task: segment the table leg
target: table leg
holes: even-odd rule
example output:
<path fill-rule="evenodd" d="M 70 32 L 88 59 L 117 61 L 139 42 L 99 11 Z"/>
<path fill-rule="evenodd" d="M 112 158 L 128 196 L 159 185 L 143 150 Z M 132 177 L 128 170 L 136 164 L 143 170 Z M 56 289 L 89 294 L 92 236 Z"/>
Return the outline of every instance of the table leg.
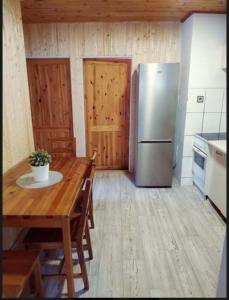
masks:
<path fill-rule="evenodd" d="M 70 219 L 67 218 L 63 220 L 62 227 L 63 240 L 64 252 L 65 259 L 66 265 L 67 284 L 68 290 L 68 296 L 70 297 L 74 297 L 75 292 L 74 285 L 73 269 L 72 252 L 71 238 L 70 225 Z"/>
<path fill-rule="evenodd" d="M 43 292 L 42 287 L 41 276 L 40 263 L 39 258 L 38 256 L 34 272 L 35 278 L 36 294 L 39 297 L 43 297 Z"/>

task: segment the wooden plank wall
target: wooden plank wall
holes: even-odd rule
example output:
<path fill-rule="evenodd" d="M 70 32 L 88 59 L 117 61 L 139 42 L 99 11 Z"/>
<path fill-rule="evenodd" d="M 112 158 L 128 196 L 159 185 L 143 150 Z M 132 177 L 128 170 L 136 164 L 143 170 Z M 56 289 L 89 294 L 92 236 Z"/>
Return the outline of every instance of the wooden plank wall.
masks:
<path fill-rule="evenodd" d="M 3 3 L 3 172 L 6 172 L 10 168 L 27 157 L 34 148 L 33 135 L 31 119 L 29 94 L 27 77 L 25 51 L 24 46 L 23 30 L 21 17 L 20 0 L 4 0 Z M 3 231 L 4 248 L 8 248 L 13 242 L 19 230 L 11 229 Z"/>
<path fill-rule="evenodd" d="M 82 57 L 97 57 L 106 56 L 113 57 L 117 56 L 126 57 L 132 57 L 132 62 L 131 105 L 130 128 L 130 161 L 129 165 L 131 171 L 133 164 L 134 138 L 134 120 L 136 92 L 135 73 L 138 63 L 167 62 L 180 62 L 180 22 L 130 22 L 114 23 L 92 22 L 90 23 L 66 23 L 24 24 L 24 30 L 26 54 L 27 57 L 57 57 L 61 56 L 70 57 L 71 71 L 73 111 L 74 133 L 76 137 L 76 150 L 78 156 L 84 156 L 86 152 L 85 137 L 84 102 L 83 79 L 83 68 Z"/>

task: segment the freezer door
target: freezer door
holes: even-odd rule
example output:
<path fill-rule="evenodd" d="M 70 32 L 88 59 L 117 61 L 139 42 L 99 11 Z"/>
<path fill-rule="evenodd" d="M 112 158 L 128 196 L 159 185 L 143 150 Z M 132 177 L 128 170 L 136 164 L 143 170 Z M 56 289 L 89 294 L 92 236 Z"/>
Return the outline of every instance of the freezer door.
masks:
<path fill-rule="evenodd" d="M 137 126 L 137 142 L 144 140 L 174 139 L 174 135 L 177 103 L 178 97 L 178 79 L 179 63 L 167 63 L 165 64 L 139 64 L 138 80 L 139 78 L 137 109 L 138 113 L 137 118 L 138 119 Z"/>
<path fill-rule="evenodd" d="M 167 186 L 167 187 L 172 185 L 172 178 L 173 168 L 172 164 L 173 160 L 172 161 L 173 155 L 173 143 L 166 142 L 158 143 L 150 142 L 152 143 L 138 143 L 137 146 L 136 169 L 135 176 L 135 180 L 136 186 L 145 186 L 158 187 Z"/>

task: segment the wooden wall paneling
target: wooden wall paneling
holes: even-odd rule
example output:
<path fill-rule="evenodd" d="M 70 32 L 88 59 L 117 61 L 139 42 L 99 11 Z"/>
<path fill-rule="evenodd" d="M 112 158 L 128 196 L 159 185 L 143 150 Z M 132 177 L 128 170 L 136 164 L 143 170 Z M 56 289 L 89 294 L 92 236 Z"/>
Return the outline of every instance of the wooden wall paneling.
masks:
<path fill-rule="evenodd" d="M 99 51 L 98 50 L 98 49 L 100 46 L 97 39 L 97 24 L 95 23 L 85 23 L 83 27 L 83 36 L 87 36 L 87 39 L 84 39 L 84 45 L 83 54 L 88 57 L 97 56 Z"/>
<path fill-rule="evenodd" d="M 70 0 L 66 1 L 60 0 L 39 0 L 23 0 L 22 5 L 23 21 L 35 23 L 44 22 L 81 22 L 104 21 L 108 22 L 123 21 L 181 21 L 193 12 L 222 12 L 226 13 L 226 0 L 196 0 L 192 1 L 188 0 L 180 0 L 176 1 L 166 0 L 121 0 L 123 1 L 111 0 L 107 1 L 103 0 Z"/>
<path fill-rule="evenodd" d="M 25 41 L 29 42 L 31 49 L 30 53 L 33 55 L 36 55 L 36 57 L 43 56 L 43 57 L 47 57 L 51 56 L 54 57 L 58 56 L 58 49 L 57 28 L 57 24 L 52 23 L 48 24 L 42 24 L 42 23 L 38 25 L 40 26 L 36 26 L 36 24 L 30 24 L 32 25 L 28 28 L 29 32 L 29 40 L 25 39 Z M 26 45 L 26 51 L 28 48 L 26 43 Z M 23 34 L 26 36 L 26 33 Z M 27 55 L 29 56 L 28 52 Z"/>
<path fill-rule="evenodd" d="M 127 56 L 132 58 L 132 79 L 134 73 L 137 68 L 138 63 L 167 62 L 179 62 L 179 52 L 180 26 L 179 22 L 131 22 L 113 23 L 93 22 L 91 23 L 75 23 L 63 24 L 59 23 L 35 24 L 24 24 L 24 28 L 26 51 L 27 57 L 35 57 L 39 56 L 48 57 L 57 55 L 70 57 L 71 73 L 72 100 L 74 131 L 77 147 L 77 155 L 82 156 L 86 155 L 85 134 L 84 101 L 83 78 L 83 57 L 95 57 L 108 56 L 113 57 L 118 56 L 120 57 Z M 132 170 L 133 164 L 134 124 L 135 99 L 136 95 L 135 90 L 136 83 L 131 81 L 131 92 L 130 155 L 130 170 Z M 51 37 L 52 45 L 48 44 L 47 39 Z"/>
<path fill-rule="evenodd" d="M 5 141 L 3 145 L 3 173 L 11 167 L 28 156 L 33 149 L 33 137 L 30 111 L 30 107 L 26 67 L 25 52 L 20 7 L 20 1 L 3 1 L 3 66 L 4 70 L 3 75 L 3 129 Z"/>
<path fill-rule="evenodd" d="M 111 25 L 113 24 L 107 23 L 105 27 L 104 25 L 103 32 L 104 48 L 104 56 L 110 56 L 111 54 L 111 38 L 112 40 L 111 33 Z"/>
<path fill-rule="evenodd" d="M 32 50 L 32 46 L 30 40 L 31 42 L 30 36 L 30 32 L 29 32 L 31 27 L 23 26 L 24 39 L 24 43 L 26 56 L 31 56 L 33 52 Z"/>
<path fill-rule="evenodd" d="M 70 42 L 69 44 L 70 37 L 69 24 L 66 23 L 62 24 L 58 23 L 60 24 L 56 24 L 57 43 L 57 55 L 59 56 L 63 56 L 68 57 L 70 52 Z"/>
<path fill-rule="evenodd" d="M 128 23 L 130 22 L 126 23 L 125 22 L 126 32 L 125 30 L 126 34 L 126 55 L 131 56 L 132 56 L 133 41 L 134 35 L 134 27 L 133 23 Z"/>
<path fill-rule="evenodd" d="M 69 24 L 69 40 L 68 42 L 70 46 L 69 50 L 71 74 L 72 99 L 73 120 L 74 132 L 74 136 L 76 137 L 76 141 L 77 149 L 76 147 L 77 156 L 84 156 L 86 152 L 85 137 L 85 130 L 84 107 L 84 102 L 83 79 L 83 63 L 81 57 L 83 55 L 84 47 L 83 31 L 84 32 L 83 24 L 77 24 L 71 23 L 73 24 Z"/>
<path fill-rule="evenodd" d="M 97 46 L 97 55 L 100 56 L 104 55 L 104 42 L 105 44 L 104 37 L 104 25 L 101 23 L 93 23 L 96 24 L 96 28 L 97 28 L 96 32 Z"/>
<path fill-rule="evenodd" d="M 112 24 L 111 25 L 111 53 L 115 56 L 127 56 L 126 49 L 126 23 L 122 24 L 123 23 L 114 23 Z"/>
<path fill-rule="evenodd" d="M 29 96 L 26 66 L 25 49 L 24 45 L 23 32 L 21 17 L 20 1 L 14 0 L 4 0 L 3 3 L 3 173 L 24 159 L 27 158 L 34 148 Z M 21 230 L 22 229 L 6 228 L 3 231 L 3 250 L 11 247 Z"/>
<path fill-rule="evenodd" d="M 37 41 L 36 36 L 34 37 L 33 42 L 34 40 L 36 44 L 36 48 L 38 52 L 38 55 L 43 56 L 43 55 L 48 56 L 58 56 L 58 45 L 59 45 L 58 41 L 58 37 L 57 24 L 51 24 L 41 24 L 40 25 L 37 29 L 38 29 L 37 35 L 41 37 L 40 38 L 42 42 L 43 47 L 43 51 L 39 44 L 39 41 Z M 47 25 L 48 27 L 49 30 L 47 30 Z"/>

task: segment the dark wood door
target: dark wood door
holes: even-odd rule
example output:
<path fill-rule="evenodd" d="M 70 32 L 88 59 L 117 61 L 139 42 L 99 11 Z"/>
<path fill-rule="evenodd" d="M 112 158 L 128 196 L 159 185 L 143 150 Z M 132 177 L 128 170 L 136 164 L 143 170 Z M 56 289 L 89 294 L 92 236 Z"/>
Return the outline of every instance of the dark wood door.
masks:
<path fill-rule="evenodd" d="M 94 149 L 97 149 L 96 167 L 103 169 L 128 169 L 129 151 L 129 121 L 130 99 L 130 60 L 118 60 L 114 59 L 104 60 L 99 59 L 95 60 L 84 60 L 84 74 L 86 115 L 87 145 L 87 154 L 91 156 Z"/>
<path fill-rule="evenodd" d="M 73 135 L 72 106 L 70 78 L 70 72 L 69 59 L 27 59 L 27 65 L 29 86 L 31 107 L 33 129 L 34 135 L 35 149 L 45 149 L 51 153 L 53 157 L 67 157 L 75 155 L 75 139 Z"/>

